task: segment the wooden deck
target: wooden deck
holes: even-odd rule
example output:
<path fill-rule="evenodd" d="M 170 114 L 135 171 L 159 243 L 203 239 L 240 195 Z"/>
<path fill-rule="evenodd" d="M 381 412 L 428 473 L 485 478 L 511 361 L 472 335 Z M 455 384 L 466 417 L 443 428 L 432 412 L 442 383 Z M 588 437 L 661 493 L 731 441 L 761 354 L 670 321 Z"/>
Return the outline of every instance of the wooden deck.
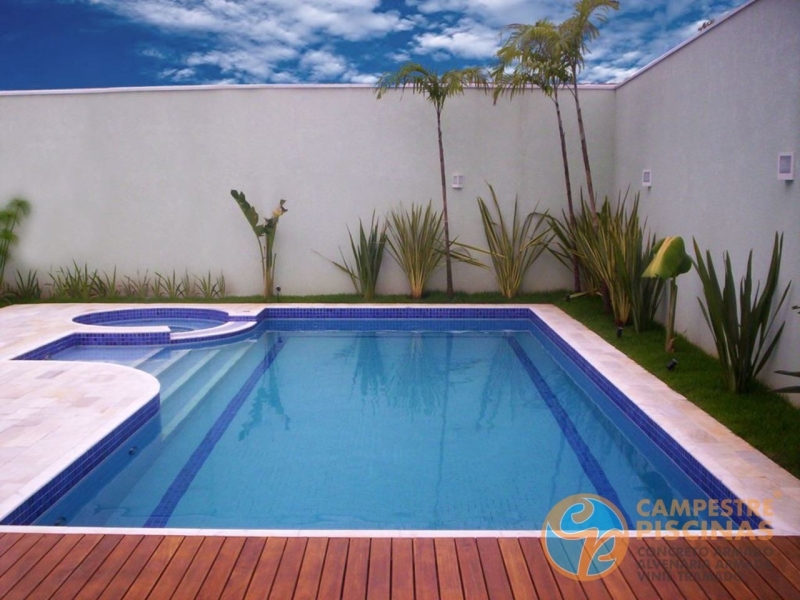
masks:
<path fill-rule="evenodd" d="M 0 598 L 70 599 L 74 598 L 141 599 L 345 598 L 350 599 L 516 599 L 677 598 L 771 598 L 800 599 L 800 538 L 776 537 L 769 541 L 688 540 L 631 540 L 628 554 L 618 571 L 598 581 L 580 584 L 552 572 L 537 538 L 309 538 L 67 534 L 27 534 L 0 533 Z"/>

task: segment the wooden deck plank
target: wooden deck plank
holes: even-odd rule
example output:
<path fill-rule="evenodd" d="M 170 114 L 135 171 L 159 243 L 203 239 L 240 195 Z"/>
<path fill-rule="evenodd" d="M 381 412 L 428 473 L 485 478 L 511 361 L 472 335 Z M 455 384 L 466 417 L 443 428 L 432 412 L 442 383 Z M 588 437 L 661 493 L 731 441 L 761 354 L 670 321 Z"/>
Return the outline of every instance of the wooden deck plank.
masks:
<path fill-rule="evenodd" d="M 483 568 L 486 585 L 489 595 L 492 600 L 502 600 L 507 599 L 511 600 L 513 596 L 503 560 L 498 543 L 498 540 L 494 538 L 479 538 L 477 541 L 478 550 Z"/>
<path fill-rule="evenodd" d="M 275 600 L 281 600 L 293 597 L 294 592 L 297 586 L 300 571 L 308 542 L 307 538 L 294 537 L 296 538 L 288 538 L 284 551 L 269 597 Z"/>
<path fill-rule="evenodd" d="M 309 538 L 298 578 L 298 582 L 294 595 L 294 600 L 314 600 L 317 596 L 319 589 L 328 543 L 328 538 Z"/>
<path fill-rule="evenodd" d="M 730 567 L 758 598 L 764 598 L 773 597 L 777 590 L 754 568 L 743 554 L 747 547 L 743 543 L 747 540 L 714 539 L 709 542 L 719 555 L 723 557 Z"/>
<path fill-rule="evenodd" d="M 367 600 L 390 600 L 391 590 L 391 538 L 375 538 L 371 540 L 369 566 L 367 586 Z"/>
<path fill-rule="evenodd" d="M 788 579 L 796 589 L 800 590 L 800 561 L 795 565 L 774 544 L 774 539 L 764 544 L 759 543 L 753 545 L 763 553 L 764 558 Z M 797 596 L 800 597 L 800 592 Z"/>
<path fill-rule="evenodd" d="M 392 540 L 392 562 L 391 585 L 391 596 L 392 600 L 414 600 L 414 586 L 413 547 L 411 538 L 398 539 L 396 538 Z"/>
<path fill-rule="evenodd" d="M 196 600 L 218 600 L 222 595 L 225 586 L 244 545 L 246 538 L 242 537 L 226 537 L 223 542 L 215 560 L 211 566 L 205 579 L 196 596 Z"/>
<path fill-rule="evenodd" d="M 286 545 L 287 539 L 282 537 L 273 537 L 267 539 L 259 560 L 255 567 L 252 577 L 244 597 L 249 600 L 267 598 L 272 588 L 282 557 Z"/>
<path fill-rule="evenodd" d="M 267 538 L 248 538 L 245 542 L 232 570 L 221 595 L 221 600 L 242 600 L 246 593 L 259 561 L 266 544 Z"/>
<path fill-rule="evenodd" d="M 216 536 L 208 536 L 203 539 L 201 544 L 174 593 L 174 597 L 178 599 L 186 599 L 195 598 L 209 573 L 224 542 L 224 538 Z"/>
<path fill-rule="evenodd" d="M 30 591 L 30 597 L 45 599 L 49 599 L 66 580 L 98 543 L 102 540 L 103 536 L 99 534 L 91 534 L 82 536 L 69 553 L 60 561 L 38 585 Z M 19 595 L 26 597 L 24 593 Z"/>
<path fill-rule="evenodd" d="M 40 534 L 32 534 L 29 536 L 21 536 L 0 558 L 0 577 L 7 571 L 13 567 L 15 563 L 35 545 L 43 536 Z"/>
<path fill-rule="evenodd" d="M 34 545 L 29 548 L 28 551 L 21 555 L 0 577 L 0 598 L 4 598 L 13 587 L 61 540 L 61 536 L 41 536 Z"/>
<path fill-rule="evenodd" d="M 637 597 L 627 582 L 619 568 L 619 566 L 603 578 L 602 581 L 608 591 L 610 597 L 615 600 L 626 599 L 634 599 Z"/>
<path fill-rule="evenodd" d="M 652 538 L 644 538 L 644 542 L 648 550 L 648 558 L 658 561 L 671 578 L 674 584 L 685 598 L 704 600 L 706 596 L 701 586 L 692 574 L 670 546 L 670 543 L 660 539 Z M 688 546 L 687 551 L 692 550 Z"/>
<path fill-rule="evenodd" d="M 124 536 L 113 550 L 84 585 L 80 592 L 76 595 L 76 600 L 96 600 L 103 592 L 110 582 L 120 569 L 130 555 L 142 540 L 143 536 L 140 535 L 136 536 Z"/>
<path fill-rule="evenodd" d="M 349 539 L 345 538 L 331 538 L 328 543 L 327 551 L 325 557 L 319 588 L 318 597 L 319 600 L 335 600 L 340 598 L 342 594 L 349 544 Z"/>
<path fill-rule="evenodd" d="M 732 596 L 738 600 L 755 600 L 756 597 L 732 569 L 728 565 L 722 557 L 718 555 L 708 541 L 703 539 L 692 539 L 687 542 Z"/>
<path fill-rule="evenodd" d="M 561 595 L 553 573 L 543 553 L 542 547 L 538 538 L 521 538 L 518 540 L 527 565 L 537 596 L 544 599 L 557 598 Z"/>
<path fill-rule="evenodd" d="M 176 591 L 204 540 L 204 537 L 194 536 L 186 536 L 168 564 L 153 588 L 151 594 L 152 598 L 171 598 Z"/>
<path fill-rule="evenodd" d="M 709 569 L 707 564 L 696 553 L 694 548 L 688 544 L 686 539 L 678 538 L 667 543 L 662 542 L 662 544 L 667 545 L 682 563 L 693 580 L 698 583 L 707 597 L 712 600 L 727 600 L 731 598 L 730 594 L 720 582 L 714 572 Z"/>
<path fill-rule="evenodd" d="M 764 547 L 769 543 L 758 539 L 751 540 L 743 539 L 736 541 L 732 544 L 743 558 L 748 561 L 751 567 L 783 598 L 800 597 L 800 585 L 794 585 L 787 573 L 781 572 L 764 554 Z"/>
<path fill-rule="evenodd" d="M 638 556 L 631 548 L 629 542 L 629 549 L 627 555 L 622 561 L 617 570 L 625 579 L 635 598 L 651 598 L 656 599 L 660 598 L 657 589 L 657 584 L 651 582 L 646 572 L 641 569 L 639 565 L 646 566 L 648 558 L 644 556 Z M 642 551 L 647 551 L 644 546 Z"/>
<path fill-rule="evenodd" d="M 465 600 L 488 600 L 488 593 L 479 554 L 476 540 L 469 538 L 458 538 L 456 541 L 456 549 L 458 557 L 463 589 L 464 590 Z"/>
<path fill-rule="evenodd" d="M 415 596 L 416 600 L 439 600 L 438 579 L 434 543 L 432 539 L 428 538 L 414 538 L 412 542 L 415 579 Z"/>
<path fill-rule="evenodd" d="M 22 539 L 27 534 L 8 533 L 4 533 L 0 541 L 0 561 L 4 560 L 3 554 L 10 548 L 18 541 Z"/>
<path fill-rule="evenodd" d="M 100 596 L 99 600 L 117 600 L 123 596 L 131 586 L 155 552 L 163 539 L 163 536 L 158 536 L 146 535 L 136 548 L 130 555 Z"/>
<path fill-rule="evenodd" d="M 184 540 L 184 536 L 166 536 L 161 541 L 157 548 L 144 567 L 123 598 L 123 600 L 130 600 L 146 598 L 157 582 Z"/>
<path fill-rule="evenodd" d="M 438 576 L 439 592 L 442 600 L 464 600 L 464 595 L 462 585 L 457 553 L 454 539 L 450 538 L 436 538 L 434 544 Z"/>
<path fill-rule="evenodd" d="M 343 588 L 343 598 L 355 600 L 362 600 L 366 598 L 370 541 L 368 538 L 352 538 L 349 542 L 349 549 L 347 559 Z"/>
<path fill-rule="evenodd" d="M 796 565 L 800 565 L 800 549 L 792 542 L 792 538 L 783 536 L 773 536 L 770 541 L 790 562 Z M 800 544 L 800 537 L 794 538 L 798 540 Z"/>
<path fill-rule="evenodd" d="M 498 543 L 511 587 L 512 593 L 515 598 L 539 598 L 535 590 L 525 558 L 518 540 L 515 538 L 499 538 Z"/>
<path fill-rule="evenodd" d="M 81 540 L 82 535 L 64 535 L 53 548 L 23 577 L 19 580 L 13 588 L 4 596 L 4 600 L 9 600 L 29 597 L 31 591 L 38 586 L 40 582 L 47 578 L 50 574 L 75 546 Z"/>
<path fill-rule="evenodd" d="M 638 559 L 638 565 L 641 572 L 640 577 L 646 578 L 651 584 L 661 598 L 665 600 L 680 597 L 680 593 L 669 572 L 665 570 L 661 563 L 656 557 L 651 554 L 649 547 L 643 539 L 634 538 L 629 540 L 628 553 Z M 627 560 L 623 561 L 622 566 L 630 559 L 630 555 Z"/>
<path fill-rule="evenodd" d="M 87 583 L 109 555 L 122 540 L 123 535 L 104 535 L 97 545 L 93 547 L 83 560 L 72 572 L 52 597 L 56 600 L 73 600 L 84 586 Z"/>

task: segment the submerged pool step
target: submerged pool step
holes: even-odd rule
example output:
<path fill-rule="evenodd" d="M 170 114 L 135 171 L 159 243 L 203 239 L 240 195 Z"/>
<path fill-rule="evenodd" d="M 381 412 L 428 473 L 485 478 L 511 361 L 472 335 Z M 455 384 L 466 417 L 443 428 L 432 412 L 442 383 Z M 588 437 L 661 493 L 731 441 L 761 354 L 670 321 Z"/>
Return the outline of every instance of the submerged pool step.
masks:
<path fill-rule="evenodd" d="M 217 385 L 224 378 L 229 374 L 236 364 L 240 362 L 247 352 L 253 347 L 253 343 L 238 345 L 234 351 L 215 356 L 213 362 L 209 361 L 207 365 L 209 375 L 198 390 L 190 390 L 188 398 L 179 398 L 181 390 L 174 390 L 169 397 L 170 404 L 180 401 L 180 409 L 172 416 L 167 416 L 168 411 L 164 411 L 162 418 L 162 435 L 169 436 L 180 424 Z"/>
<path fill-rule="evenodd" d="M 158 351 L 148 359 L 152 359 L 152 364 L 142 360 L 140 368 L 145 371 L 158 378 L 162 381 L 162 386 L 164 385 L 163 376 L 175 365 L 190 354 L 190 350 L 179 350 L 163 349 Z M 157 359 L 157 354 L 165 353 L 170 357 L 163 359 Z"/>
<path fill-rule="evenodd" d="M 191 357 L 175 363 L 180 365 L 181 369 L 176 371 L 177 367 L 173 366 L 170 370 L 170 374 L 175 373 L 179 374 L 178 377 L 169 381 L 165 378 L 158 377 L 162 383 L 161 394 L 162 403 L 178 390 L 178 389 L 192 379 L 192 377 L 207 365 L 221 350 L 216 349 L 214 350 L 209 350 L 201 355 L 197 356 L 195 360 L 190 360 L 195 355 L 188 355 Z M 166 373 L 166 369 L 162 372 Z"/>

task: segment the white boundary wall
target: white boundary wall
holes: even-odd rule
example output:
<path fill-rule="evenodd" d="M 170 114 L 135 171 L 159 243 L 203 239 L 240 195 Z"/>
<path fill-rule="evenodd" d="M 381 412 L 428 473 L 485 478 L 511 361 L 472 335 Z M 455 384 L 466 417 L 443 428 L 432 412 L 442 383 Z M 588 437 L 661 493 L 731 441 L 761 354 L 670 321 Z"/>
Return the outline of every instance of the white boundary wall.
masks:
<path fill-rule="evenodd" d="M 421 97 L 394 91 L 378 102 L 370 88 L 354 86 L 242 86 L 230 87 L 0 94 L 0 203 L 18 193 L 32 200 L 34 213 L 20 232 L 22 241 L 6 278 L 17 268 L 43 273 L 74 262 L 117 273 L 223 270 L 232 294 L 251 294 L 261 289 L 255 238 L 228 191 L 242 189 L 263 215 L 285 197 L 289 211 L 279 225 L 277 279 L 285 294 L 350 292 L 350 280 L 315 252 L 338 260 L 338 247 L 348 248 L 347 228 L 395 206 L 432 199 L 441 206 L 434 111 Z M 800 181 L 788 183 L 776 180 L 777 153 L 800 152 L 800 6 L 797 0 L 756 0 L 618 87 L 588 86 L 581 93 L 597 193 L 614 195 L 632 183 L 632 191 L 642 191 L 641 207 L 657 235 L 681 235 L 711 250 L 718 266 L 725 250 L 730 251 L 737 276 L 743 273 L 747 252 L 754 248 L 756 275 L 764 275 L 774 231 L 784 231 L 783 282 L 794 281 L 788 304 L 800 304 Z M 458 170 L 467 178 L 463 191 L 449 189 L 451 230 L 461 241 L 482 246 L 483 238 L 475 198 L 488 192 L 484 182 L 493 183 L 509 211 L 515 193 L 526 211 L 535 205 L 561 212 L 564 186 L 553 103 L 537 93 L 493 104 L 482 92 L 471 90 L 445 105 L 444 128 L 448 177 Z M 677 329 L 710 350 L 713 346 L 695 298 L 702 292 L 695 272 L 681 276 Z M 765 378 L 780 385 L 795 381 L 771 374 L 775 368 L 798 369 L 800 317 L 784 309 L 787 325 L 783 340 Z M 538 290 L 570 287 L 570 274 L 548 256 L 533 268 L 525 288 Z M 569 94 L 562 94 L 575 192 L 584 180 L 573 106 Z M 495 288 L 490 273 L 457 264 L 454 286 L 470 292 Z M 406 292 L 402 274 L 387 256 L 378 292 Z M 639 187 L 642 169 L 653 169 L 653 187 Z M 444 288 L 442 272 L 431 287 Z"/>
<path fill-rule="evenodd" d="M 754 276 L 765 280 L 775 232 L 784 232 L 781 286 L 794 282 L 780 319 L 787 323 L 777 354 L 761 375 L 775 385 L 796 385 L 799 380 L 773 374 L 774 369 L 800 370 L 800 315 L 787 309 L 800 303 L 800 171 L 793 183 L 777 180 L 778 153 L 791 152 L 800 160 L 800 4 L 797 0 L 759 0 L 748 5 L 616 89 L 615 186 L 641 190 L 641 208 L 658 236 L 681 235 L 690 248 L 694 237 L 703 251 L 710 250 L 718 272 L 722 267 L 723 252 L 729 251 L 736 278 L 744 276 L 749 249 L 753 249 Z M 712 352 L 713 342 L 696 300 L 703 292 L 696 270 L 678 278 L 679 292 L 676 329 Z M 652 169 L 652 188 L 640 186 L 642 170 Z"/>
<path fill-rule="evenodd" d="M 277 282 L 285 294 L 352 292 L 351 280 L 314 251 L 340 261 L 339 246 L 350 256 L 347 226 L 357 233 L 358 220 L 386 214 L 391 207 L 429 201 L 440 210 L 441 198 L 435 111 L 420 95 L 391 91 L 379 102 L 369 87 L 256 86 L 252 87 L 0 95 L 0 199 L 19 193 L 32 201 L 33 215 L 24 225 L 14 267 L 46 271 L 76 263 L 123 274 L 159 271 L 223 272 L 232 294 L 255 294 L 261 289 L 259 259 L 255 237 L 229 192 L 232 188 L 243 190 L 262 215 L 270 213 L 282 197 L 289 211 L 280 221 L 277 237 Z M 443 122 L 448 179 L 456 170 L 466 176 L 463 190 L 449 189 L 451 235 L 468 244 L 484 245 L 476 197 L 489 193 L 485 181 L 493 184 L 509 210 L 516 193 L 526 213 L 539 201 L 541 209 L 561 210 L 564 186 L 555 112 L 551 101 L 536 92 L 493 105 L 490 95 L 469 89 L 465 95 L 447 100 Z M 585 90 L 582 96 L 597 189 L 607 194 L 613 179 L 614 90 L 610 87 Z M 526 286 L 531 290 L 566 287 L 570 275 L 548 255 L 533 268 Z M 471 291 L 494 289 L 489 272 L 459 264 L 454 275 L 456 288 Z M 565 101 L 575 187 L 584 183 L 574 106 Z M 378 291 L 404 293 L 407 288 L 401 272 L 387 255 Z M 443 289 L 445 276 L 441 272 L 431 287 Z"/>

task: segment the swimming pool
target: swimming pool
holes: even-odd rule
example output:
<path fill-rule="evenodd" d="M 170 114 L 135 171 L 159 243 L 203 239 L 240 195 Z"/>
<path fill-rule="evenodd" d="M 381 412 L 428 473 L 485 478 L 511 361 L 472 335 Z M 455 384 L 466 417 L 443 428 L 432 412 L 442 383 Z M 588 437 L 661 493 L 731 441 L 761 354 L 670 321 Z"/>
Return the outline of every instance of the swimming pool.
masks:
<path fill-rule="evenodd" d="M 564 350 L 542 325 L 521 312 L 497 309 L 455 320 L 445 318 L 396 320 L 390 310 L 379 320 L 309 318 L 308 311 L 273 313 L 254 335 L 214 346 L 101 348 L 74 346 L 52 356 L 59 359 L 110 359 L 157 373 L 162 383 L 162 412 L 36 522 L 80 525 L 340 529 L 537 529 L 549 507 L 565 496 L 579 491 L 602 494 L 631 516 L 639 500 L 708 497 L 675 463 L 687 458 L 665 454 L 644 425 L 631 422 L 631 409 L 607 391 L 600 393 L 590 371 L 564 362 Z M 345 458 L 344 451 L 356 449 L 356 457 Z M 235 457 L 233 464 L 222 459 L 226 453 Z M 215 388 L 226 393 L 205 394 Z"/>
<path fill-rule="evenodd" d="M 94 312 L 78 316 L 73 319 L 76 323 L 114 327 L 148 327 L 167 326 L 171 332 L 187 332 L 207 329 L 217 327 L 229 321 L 228 315 L 222 311 L 210 309 L 186 308 L 139 308 Z"/>

